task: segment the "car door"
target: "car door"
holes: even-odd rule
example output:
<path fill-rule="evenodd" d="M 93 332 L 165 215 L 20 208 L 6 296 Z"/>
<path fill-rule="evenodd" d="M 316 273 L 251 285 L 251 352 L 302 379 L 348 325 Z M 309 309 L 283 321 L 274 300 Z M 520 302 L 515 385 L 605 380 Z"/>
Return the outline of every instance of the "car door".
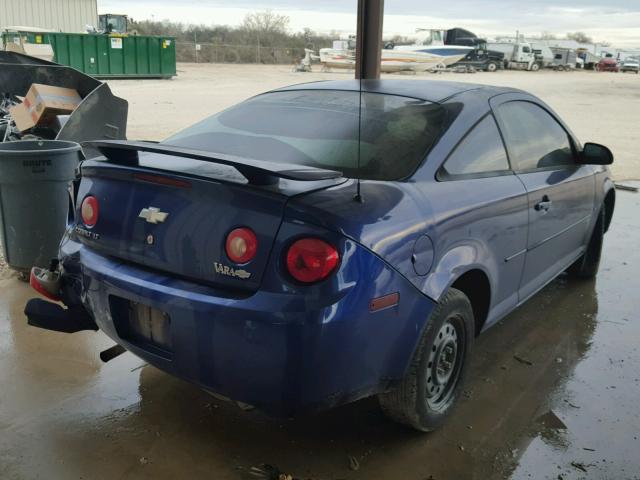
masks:
<path fill-rule="evenodd" d="M 583 252 L 593 211 L 595 184 L 592 167 L 578 164 L 575 142 L 563 125 L 542 105 L 532 100 L 507 100 L 493 105 L 505 141 L 511 164 L 527 190 L 529 213 L 529 231 L 525 264 L 519 291 L 520 302 L 527 298 L 565 269 Z"/>

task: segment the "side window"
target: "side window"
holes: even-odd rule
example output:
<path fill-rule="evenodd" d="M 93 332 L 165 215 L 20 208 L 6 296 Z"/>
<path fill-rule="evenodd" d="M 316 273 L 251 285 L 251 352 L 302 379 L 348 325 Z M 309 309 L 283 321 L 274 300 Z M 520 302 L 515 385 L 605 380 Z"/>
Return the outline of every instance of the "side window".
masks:
<path fill-rule="evenodd" d="M 492 115 L 488 115 L 470 131 L 445 162 L 441 169 L 441 173 L 444 177 L 460 175 L 482 174 L 509 170 L 509 165 L 505 150 L 495 121 Z"/>
<path fill-rule="evenodd" d="M 571 165 L 576 163 L 568 134 L 561 126 L 549 113 L 539 106 L 533 103 L 521 101 L 515 101 L 500 105 L 497 110 L 510 158 L 515 169 L 522 170 Z"/>
<path fill-rule="evenodd" d="M 530 47 L 526 46 L 522 46 L 524 47 L 522 49 L 523 53 L 531 53 L 531 51 Z"/>

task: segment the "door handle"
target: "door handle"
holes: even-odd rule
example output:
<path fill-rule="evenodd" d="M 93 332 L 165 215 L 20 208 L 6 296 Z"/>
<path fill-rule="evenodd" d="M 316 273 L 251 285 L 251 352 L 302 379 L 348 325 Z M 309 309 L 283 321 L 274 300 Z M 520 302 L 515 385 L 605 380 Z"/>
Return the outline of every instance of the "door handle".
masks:
<path fill-rule="evenodd" d="M 552 202 L 547 195 L 543 195 L 542 201 L 538 202 L 534 207 L 535 210 L 545 212 L 549 210 L 552 204 Z"/>

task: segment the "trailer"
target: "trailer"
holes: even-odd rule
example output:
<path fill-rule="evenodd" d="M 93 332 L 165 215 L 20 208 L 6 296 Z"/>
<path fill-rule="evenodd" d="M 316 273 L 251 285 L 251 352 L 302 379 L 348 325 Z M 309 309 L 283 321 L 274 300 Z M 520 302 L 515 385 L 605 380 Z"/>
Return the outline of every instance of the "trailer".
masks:
<path fill-rule="evenodd" d="M 575 50 L 567 48 L 555 47 L 550 47 L 554 55 L 552 63 L 549 67 L 557 71 L 570 71 L 575 70 L 577 62 L 577 55 Z"/>
<path fill-rule="evenodd" d="M 583 60 L 583 69 L 595 70 L 598 64 L 601 59 L 598 55 L 596 55 L 589 51 L 583 48 L 577 50 L 577 56 Z"/>
<path fill-rule="evenodd" d="M 536 57 L 540 63 L 541 68 L 545 68 L 551 65 L 553 61 L 554 55 L 550 47 L 546 43 L 540 42 L 530 42 L 531 47 Z"/>

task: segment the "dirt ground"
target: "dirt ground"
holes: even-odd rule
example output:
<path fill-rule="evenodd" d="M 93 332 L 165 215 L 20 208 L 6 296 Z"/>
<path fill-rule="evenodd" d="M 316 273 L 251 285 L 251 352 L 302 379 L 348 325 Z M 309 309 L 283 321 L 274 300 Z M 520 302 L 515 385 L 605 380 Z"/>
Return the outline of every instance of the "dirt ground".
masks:
<path fill-rule="evenodd" d="M 84 332 L 70 335 L 29 328 L 22 312 L 26 301 L 36 295 L 0 262 L 0 479 L 150 479 L 205 478 L 225 480 L 248 479 L 250 467 L 269 463 L 299 479 L 332 480 L 586 479 L 640 480 L 640 358 L 639 285 L 640 194 L 619 190 L 613 225 L 606 237 L 600 273 L 595 282 L 574 282 L 561 276 L 514 313 L 477 339 L 468 383 L 461 403 L 446 426 L 431 434 L 419 434 L 387 421 L 372 398 L 312 416 L 283 421 L 221 402 L 192 385 L 169 376 L 127 353 L 104 365 L 97 354 L 113 344 L 103 333 Z M 284 67 L 180 65 L 181 76 L 171 81 L 110 82 L 116 93 L 130 100 L 130 138 L 160 139 L 184 126 L 255 93 L 285 84 L 319 78 L 346 78 L 345 74 L 292 74 Z M 493 74 L 425 76 L 467 81 L 509 84 L 534 91 L 559 111 L 582 139 L 609 143 L 617 156 L 617 177 L 640 177 L 640 167 L 631 154 L 632 142 L 638 142 L 640 75 L 504 72 Z M 211 85 L 206 97 L 195 96 L 199 89 Z"/>
<path fill-rule="evenodd" d="M 281 421 L 219 401 L 194 386 L 166 375 L 128 353 L 102 365 L 97 354 L 112 344 L 104 334 L 85 332 L 70 335 L 29 328 L 22 313 L 26 300 L 35 294 L 5 271 L 0 286 L 0 479 L 153 479 L 202 478 L 226 480 L 247 479 L 250 468 L 267 462 L 301 479 L 325 480 L 562 479 L 640 480 L 640 346 L 638 281 L 640 222 L 640 194 L 620 191 L 613 225 L 606 237 L 601 269 L 596 282 L 576 282 L 560 277 L 511 315 L 477 339 L 468 384 L 462 401 L 451 420 L 439 431 L 421 435 L 387 421 L 371 398 L 313 416 Z M 358 470 L 350 468 L 350 457 L 356 458 Z"/>
<path fill-rule="evenodd" d="M 565 72 L 543 71 L 536 72 L 516 71 L 500 71 L 492 73 L 460 74 L 455 73 L 391 74 L 384 77 L 410 80 L 423 79 L 481 83 L 519 88 L 535 94 L 557 111 L 573 130 L 582 142 L 591 141 L 605 144 L 611 148 L 616 158 L 612 171 L 617 179 L 640 179 L 640 159 L 637 151 L 640 138 L 640 75 L 587 71 Z M 294 73 L 289 66 L 214 64 L 179 64 L 177 77 L 171 80 L 125 80 L 109 81 L 114 93 L 130 101 L 128 137 L 132 139 L 161 140 L 195 122 L 251 96 L 277 87 L 310 81 L 353 78 L 353 72 L 341 71 L 326 73 L 316 73 Z"/>

